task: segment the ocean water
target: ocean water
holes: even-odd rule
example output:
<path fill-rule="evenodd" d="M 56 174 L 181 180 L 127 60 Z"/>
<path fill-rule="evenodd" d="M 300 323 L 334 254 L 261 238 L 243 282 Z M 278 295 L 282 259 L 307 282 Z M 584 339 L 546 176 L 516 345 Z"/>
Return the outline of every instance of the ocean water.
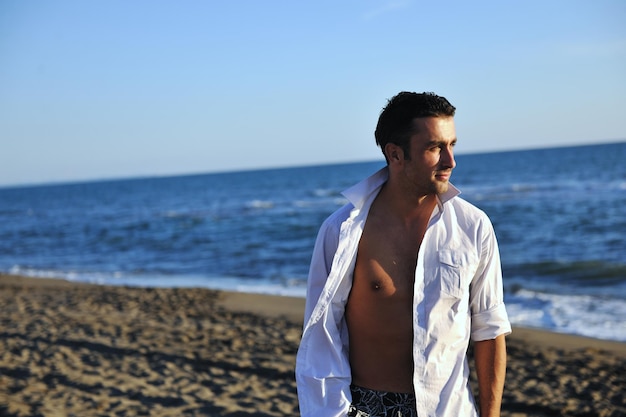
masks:
<path fill-rule="evenodd" d="M 159 178 L 149 178 L 25 187 L 0 188 L 0 271 L 38 277 L 55 277 L 103 284 L 176 287 L 201 287 L 287 295 L 304 296 L 307 271 L 317 230 L 324 219 L 346 202 L 340 192 L 383 166 L 383 161 Z M 458 155 L 452 182 L 462 190 L 462 197 L 486 211 L 495 226 L 502 258 L 507 309 L 513 324 L 626 342 L 626 142 L 587 146 L 478 154 Z"/>

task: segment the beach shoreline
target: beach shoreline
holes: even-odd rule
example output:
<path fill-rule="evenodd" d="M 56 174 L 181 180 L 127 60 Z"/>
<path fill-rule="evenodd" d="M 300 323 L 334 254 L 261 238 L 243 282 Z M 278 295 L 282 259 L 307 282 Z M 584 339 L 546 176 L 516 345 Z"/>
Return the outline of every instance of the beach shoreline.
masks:
<path fill-rule="evenodd" d="M 102 286 L 55 279 L 0 275 L 0 294 L 2 298 L 0 366 L 0 414 L 9 416 L 54 415 L 149 415 L 289 416 L 298 413 L 293 367 L 301 333 L 304 298 L 228 292 L 205 289 L 146 288 Z M 626 343 L 549 332 L 540 329 L 514 328 L 513 334 L 507 337 L 509 363 L 502 416 L 626 416 Z"/>

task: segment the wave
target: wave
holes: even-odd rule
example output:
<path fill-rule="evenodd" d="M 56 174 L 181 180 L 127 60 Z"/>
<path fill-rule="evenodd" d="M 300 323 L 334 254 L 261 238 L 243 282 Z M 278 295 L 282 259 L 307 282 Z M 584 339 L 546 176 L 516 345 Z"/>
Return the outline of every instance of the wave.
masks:
<path fill-rule="evenodd" d="M 505 273 L 515 276 L 519 276 L 539 278 L 551 278 L 560 281 L 574 282 L 580 285 L 600 286 L 613 285 L 619 283 L 626 283 L 626 264 L 619 264 L 602 261 L 591 260 L 587 261 L 575 261 L 571 262 L 557 261 L 545 261 L 533 263 L 525 263 L 514 266 L 508 266 Z"/>
<path fill-rule="evenodd" d="M 576 196 L 586 197 L 587 193 L 600 192 L 604 193 L 611 192 L 620 192 L 626 189 L 626 184 L 623 180 L 615 181 L 563 180 L 555 182 L 546 182 L 542 181 L 534 182 L 505 182 L 495 185 L 473 184 L 474 183 L 464 184 L 462 180 L 454 183 L 460 188 L 464 195 L 470 199 L 477 201 L 492 200 L 509 200 L 536 196 L 549 195 L 554 198 L 561 196 L 565 196 L 569 197 Z"/>
<path fill-rule="evenodd" d="M 320 188 L 313 190 L 312 195 L 315 197 L 326 197 L 335 196 L 338 194 L 336 190 L 332 189 L 323 189 Z"/>
<path fill-rule="evenodd" d="M 257 209 L 269 209 L 274 207 L 275 203 L 271 201 L 267 200 L 251 200 L 245 204 L 246 208 Z"/>
<path fill-rule="evenodd" d="M 56 269 L 41 269 L 18 265 L 14 265 L 6 272 L 11 275 L 35 278 L 62 279 L 75 282 L 86 282 L 96 284 L 110 284 L 123 277 L 124 273 L 120 271 L 110 272 L 111 273 L 99 272 L 92 272 L 64 271 Z"/>
<path fill-rule="evenodd" d="M 542 328 L 557 332 L 573 334 L 609 340 L 626 341 L 626 303 L 621 299 L 617 299 L 607 296 L 596 296 L 584 294 L 574 295 L 546 293 L 522 289 L 513 294 L 505 295 L 505 302 L 510 321 L 515 325 L 521 326 Z"/>

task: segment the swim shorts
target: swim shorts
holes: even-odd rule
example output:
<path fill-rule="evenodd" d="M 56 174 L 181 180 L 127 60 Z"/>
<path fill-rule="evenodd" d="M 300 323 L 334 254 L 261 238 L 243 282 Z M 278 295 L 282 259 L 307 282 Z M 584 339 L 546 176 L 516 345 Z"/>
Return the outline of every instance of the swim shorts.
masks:
<path fill-rule="evenodd" d="M 417 417 L 416 402 L 414 393 L 397 393 L 378 391 L 351 385 L 352 403 L 349 409 L 348 417 Z"/>

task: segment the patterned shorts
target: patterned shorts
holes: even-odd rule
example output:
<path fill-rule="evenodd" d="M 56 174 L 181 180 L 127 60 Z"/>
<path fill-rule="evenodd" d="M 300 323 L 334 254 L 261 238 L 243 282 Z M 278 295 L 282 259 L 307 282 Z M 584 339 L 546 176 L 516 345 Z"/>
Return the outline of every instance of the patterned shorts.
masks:
<path fill-rule="evenodd" d="M 352 403 L 349 409 L 348 417 L 417 417 L 416 402 L 414 393 L 395 393 L 378 391 L 351 385 Z"/>

